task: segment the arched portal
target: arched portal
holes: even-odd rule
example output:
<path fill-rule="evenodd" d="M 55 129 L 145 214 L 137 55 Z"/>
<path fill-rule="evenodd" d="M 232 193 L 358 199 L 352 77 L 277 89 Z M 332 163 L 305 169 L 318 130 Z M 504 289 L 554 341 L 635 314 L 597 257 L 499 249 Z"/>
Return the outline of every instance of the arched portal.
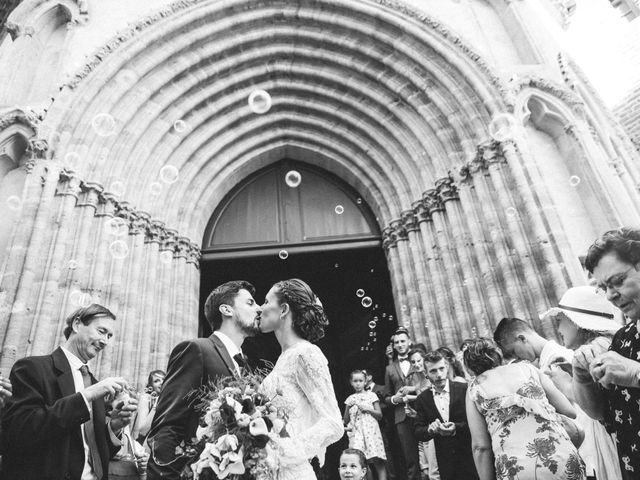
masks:
<path fill-rule="evenodd" d="M 382 244 L 382 236 L 373 214 L 361 195 L 335 175 L 306 163 L 284 160 L 275 163 L 246 178 L 228 194 L 215 211 L 205 231 L 202 247 L 200 313 L 207 296 L 218 284 L 235 279 L 249 280 L 256 288 L 256 301 L 262 302 L 267 291 L 276 281 L 288 278 L 301 278 L 308 282 L 321 299 L 330 321 L 325 337 L 320 344 L 328 359 L 338 398 L 347 397 L 349 370 L 357 367 L 370 369 L 378 383 L 384 383 L 385 351 L 389 337 L 397 325 L 390 279 Z M 270 334 L 246 340 L 243 349 L 256 358 L 275 362 L 279 353 L 277 342 Z M 205 336 L 211 333 L 201 312 L 200 333 Z"/>
<path fill-rule="evenodd" d="M 23 192 L 22 221 L 15 228 L 6 259 L 1 263 L 2 368 L 17 356 L 50 352 L 62 334 L 60 322 L 86 296 L 112 307 L 121 320 L 116 347 L 100 358 L 97 374 L 114 371 L 133 379 L 164 363 L 173 344 L 198 332 L 200 240 L 216 207 L 247 177 L 286 157 L 330 171 L 359 193 L 377 218 L 399 318 L 417 342 L 455 346 L 469 334 L 488 334 L 497 319 L 506 314 L 536 319 L 571 285 L 585 282 L 575 246 L 557 217 L 563 213 L 536 181 L 540 176 L 534 155 L 535 139 L 518 130 L 512 139 L 497 143 L 487 134 L 492 115 L 509 110 L 520 91 L 503 83 L 483 59 L 452 29 L 401 2 L 382 0 L 331 0 L 276 2 L 249 0 L 180 0 L 113 37 L 59 92 L 43 120 Z M 607 227 L 639 218 L 637 204 L 620 179 L 607 172 L 591 139 L 574 211 L 590 238 Z M 585 202 L 604 177 L 612 199 L 604 199 L 618 216 L 596 226 Z M 272 96 L 271 110 L 257 115 L 246 101 L 255 90 L 265 90 Z M 577 139 L 589 139 L 585 118 L 572 114 L 566 118 Z M 113 216 L 125 220 L 129 232 L 116 239 L 109 225 Z M 545 81 L 545 88 L 562 93 L 564 89 Z"/>

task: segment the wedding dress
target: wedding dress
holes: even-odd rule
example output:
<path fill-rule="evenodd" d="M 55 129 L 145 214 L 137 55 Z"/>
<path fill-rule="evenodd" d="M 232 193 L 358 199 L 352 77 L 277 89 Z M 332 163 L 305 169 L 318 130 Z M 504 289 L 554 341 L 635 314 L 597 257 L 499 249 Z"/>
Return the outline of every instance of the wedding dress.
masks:
<path fill-rule="evenodd" d="M 272 404 L 287 415 L 286 430 L 288 437 L 275 439 L 273 443 L 278 453 L 280 465 L 277 474 L 277 480 L 317 480 L 309 461 L 316 456 L 323 465 L 326 447 L 339 440 L 343 435 L 342 418 L 336 401 L 326 358 L 318 347 L 306 341 L 301 341 L 284 351 L 278 359 L 272 371 L 263 381 L 260 391 L 269 399 L 273 399 Z"/>

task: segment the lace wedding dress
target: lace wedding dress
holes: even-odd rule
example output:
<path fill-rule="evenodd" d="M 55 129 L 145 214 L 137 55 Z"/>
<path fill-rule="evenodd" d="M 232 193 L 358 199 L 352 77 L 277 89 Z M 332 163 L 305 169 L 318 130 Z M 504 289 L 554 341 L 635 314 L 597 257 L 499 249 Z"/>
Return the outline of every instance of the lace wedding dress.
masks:
<path fill-rule="evenodd" d="M 290 437 L 274 439 L 275 447 L 278 451 L 280 465 L 277 474 L 277 480 L 317 480 L 309 461 L 316 456 L 323 465 L 326 447 L 339 440 L 343 435 L 343 427 L 341 415 L 336 401 L 326 358 L 318 347 L 306 341 L 301 341 L 283 352 L 278 359 L 273 370 L 264 380 L 260 391 L 269 399 L 273 398 L 272 404 L 288 414 L 286 429 Z"/>

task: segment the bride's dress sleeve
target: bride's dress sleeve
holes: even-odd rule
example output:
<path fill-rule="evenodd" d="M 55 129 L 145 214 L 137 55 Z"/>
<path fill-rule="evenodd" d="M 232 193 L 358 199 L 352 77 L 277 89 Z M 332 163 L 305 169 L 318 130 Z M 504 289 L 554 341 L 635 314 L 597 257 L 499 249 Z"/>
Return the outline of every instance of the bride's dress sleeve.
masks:
<path fill-rule="evenodd" d="M 289 462 L 293 463 L 307 461 L 315 456 L 319 458 L 320 466 L 324 464 L 325 451 L 328 446 L 337 441 L 343 436 L 344 432 L 341 415 L 336 400 L 326 359 L 317 347 L 306 351 L 297 358 L 295 364 L 295 378 L 310 407 L 301 409 L 297 414 L 305 416 L 311 426 L 307 429 L 301 437 L 293 439 L 286 439 L 281 445 L 284 449 Z"/>

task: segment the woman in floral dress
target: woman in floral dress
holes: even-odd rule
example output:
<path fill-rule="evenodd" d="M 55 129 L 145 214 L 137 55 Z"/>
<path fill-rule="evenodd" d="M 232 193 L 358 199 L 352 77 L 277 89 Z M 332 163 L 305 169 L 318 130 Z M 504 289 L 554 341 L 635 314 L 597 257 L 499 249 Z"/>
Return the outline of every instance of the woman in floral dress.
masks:
<path fill-rule="evenodd" d="M 575 411 L 568 400 L 547 377 L 529 363 L 523 362 L 504 365 L 501 351 L 492 340 L 481 338 L 465 342 L 463 349 L 466 368 L 476 376 L 469 386 L 467 394 L 467 414 L 474 450 L 474 459 L 481 480 L 495 479 L 500 480 L 582 480 L 586 478 L 584 464 L 564 427 L 558 413 L 575 418 Z"/>

